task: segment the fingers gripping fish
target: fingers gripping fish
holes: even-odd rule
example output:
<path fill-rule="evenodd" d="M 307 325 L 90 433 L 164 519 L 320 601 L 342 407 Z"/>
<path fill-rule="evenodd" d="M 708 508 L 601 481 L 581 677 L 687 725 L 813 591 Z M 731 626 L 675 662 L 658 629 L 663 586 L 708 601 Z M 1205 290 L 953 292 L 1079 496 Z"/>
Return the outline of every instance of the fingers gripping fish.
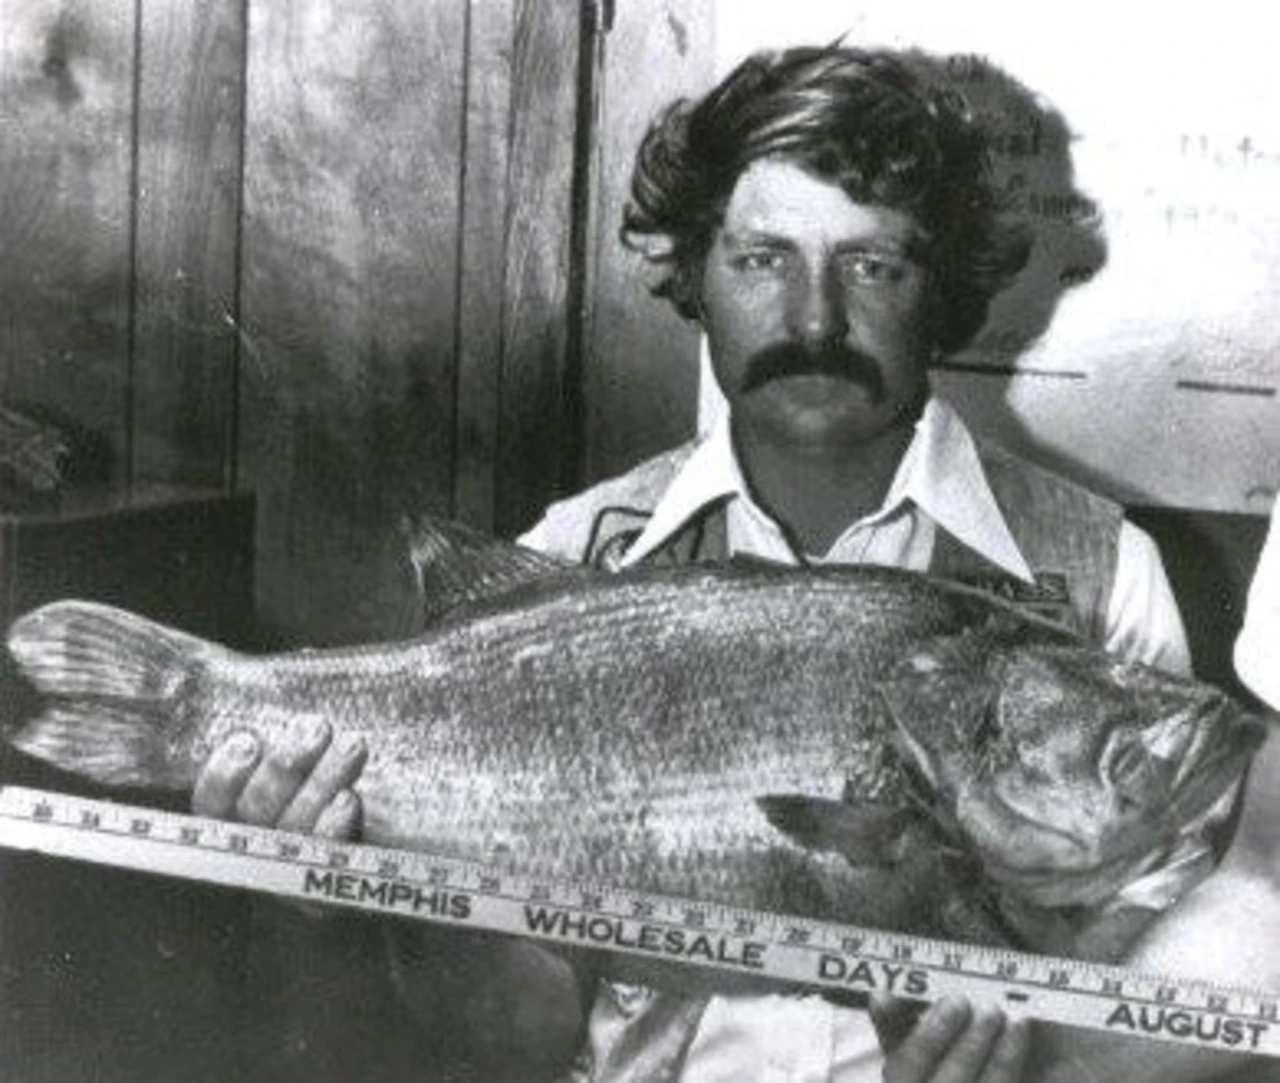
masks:
<path fill-rule="evenodd" d="M 1109 957 L 1124 946 L 1079 917 L 1102 911 L 1119 888 L 1166 858 L 1182 832 L 1235 785 L 1262 736 L 1262 724 L 1214 689 L 1113 659 L 1054 626 L 977 592 L 913 573 L 881 568 L 786 569 L 728 564 L 604 573 L 570 567 L 453 525 L 424 519 L 416 537 L 424 600 L 434 619 L 413 641 L 255 656 L 242 654 L 114 608 L 77 601 L 54 603 L 18 619 L 8 634 L 9 651 L 42 698 L 41 710 L 10 737 L 19 749 L 106 785 L 189 791 L 210 749 L 239 728 L 281 743 L 300 720 L 316 716 L 365 740 L 370 758 L 359 784 L 368 842 L 518 866 L 524 872 L 611 880 L 627 887 L 924 934 L 1014 943 L 1036 950 Z"/>

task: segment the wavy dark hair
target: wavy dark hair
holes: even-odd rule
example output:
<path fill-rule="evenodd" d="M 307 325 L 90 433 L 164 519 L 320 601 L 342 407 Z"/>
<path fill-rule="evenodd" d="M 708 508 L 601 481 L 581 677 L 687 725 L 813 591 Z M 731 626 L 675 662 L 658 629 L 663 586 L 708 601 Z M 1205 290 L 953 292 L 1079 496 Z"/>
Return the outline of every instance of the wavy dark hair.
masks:
<path fill-rule="evenodd" d="M 639 148 L 621 232 L 622 240 L 663 271 L 652 292 L 670 300 L 685 318 L 698 318 L 702 266 L 738 177 L 754 160 L 776 156 L 791 159 L 818 177 L 835 182 L 855 201 L 886 206 L 911 214 L 928 236 L 926 258 L 935 294 L 933 340 L 943 355 L 967 346 L 983 325 L 991 298 L 1012 280 L 1028 259 L 1031 240 L 1023 227 L 1002 220 L 982 132 L 961 96 L 924 75 L 924 54 L 861 50 L 837 45 L 758 53 L 744 61 L 700 101 L 677 100 L 653 122 Z"/>

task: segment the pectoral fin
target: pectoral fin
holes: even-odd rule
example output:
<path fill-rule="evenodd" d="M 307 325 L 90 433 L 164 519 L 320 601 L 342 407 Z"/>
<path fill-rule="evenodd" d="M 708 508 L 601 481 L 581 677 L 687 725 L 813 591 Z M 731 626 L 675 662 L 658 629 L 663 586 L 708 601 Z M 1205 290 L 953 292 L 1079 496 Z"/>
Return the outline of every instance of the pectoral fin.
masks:
<path fill-rule="evenodd" d="M 765 795 L 755 800 L 771 824 L 805 849 L 837 852 L 856 865 L 890 865 L 898 863 L 898 847 L 905 825 L 911 814 L 900 807 L 870 803 L 853 804 L 831 799 L 801 795 Z"/>

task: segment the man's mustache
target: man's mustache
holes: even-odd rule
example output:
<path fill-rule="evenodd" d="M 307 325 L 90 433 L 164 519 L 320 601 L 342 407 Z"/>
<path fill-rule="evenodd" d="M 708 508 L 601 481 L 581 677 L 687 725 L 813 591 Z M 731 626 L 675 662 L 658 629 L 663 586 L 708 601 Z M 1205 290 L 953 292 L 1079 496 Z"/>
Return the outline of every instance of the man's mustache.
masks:
<path fill-rule="evenodd" d="M 764 348 L 749 359 L 740 386 L 744 392 L 754 390 L 775 379 L 804 375 L 822 375 L 845 379 L 862 385 L 873 400 L 877 400 L 884 395 L 883 376 L 879 365 L 871 356 L 840 343 L 814 347 L 794 342 L 783 342 Z"/>

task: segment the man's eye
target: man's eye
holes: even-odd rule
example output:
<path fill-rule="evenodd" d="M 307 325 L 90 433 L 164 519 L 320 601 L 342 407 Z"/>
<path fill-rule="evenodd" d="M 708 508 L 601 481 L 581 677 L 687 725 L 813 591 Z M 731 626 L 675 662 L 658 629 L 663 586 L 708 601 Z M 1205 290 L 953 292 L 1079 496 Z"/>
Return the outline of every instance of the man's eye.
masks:
<path fill-rule="evenodd" d="M 783 253 L 772 251 L 745 252 L 734 259 L 734 266 L 741 270 L 752 271 L 775 270 L 780 269 L 783 265 Z"/>
<path fill-rule="evenodd" d="M 900 258 L 888 255 L 871 253 L 855 253 L 847 258 L 845 265 L 851 278 L 857 283 L 892 283 L 901 280 L 906 272 L 906 262 Z"/>

